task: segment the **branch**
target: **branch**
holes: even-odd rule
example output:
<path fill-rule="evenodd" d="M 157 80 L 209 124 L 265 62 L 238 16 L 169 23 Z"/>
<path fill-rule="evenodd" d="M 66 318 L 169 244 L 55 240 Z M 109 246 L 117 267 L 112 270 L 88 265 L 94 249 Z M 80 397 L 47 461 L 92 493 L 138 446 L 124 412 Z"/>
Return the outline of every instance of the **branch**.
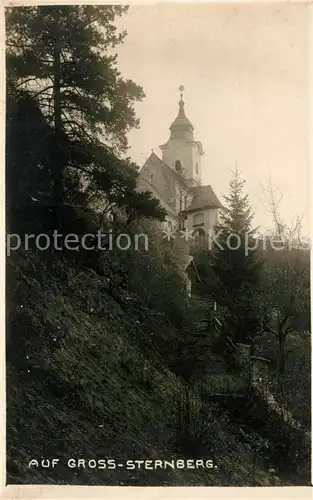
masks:
<path fill-rule="evenodd" d="M 98 20 L 98 16 L 96 16 L 89 21 L 89 22 L 83 25 L 83 29 L 87 27 L 91 24 L 92 24 Z"/>
<path fill-rule="evenodd" d="M 283 327 L 289 318 L 289 314 L 287 313 L 285 313 L 285 315 L 283 319 L 280 323 L 280 328 L 284 328 Z"/>
<path fill-rule="evenodd" d="M 263 329 L 264 333 L 269 332 L 273 334 L 278 338 L 279 334 L 278 332 L 273 329 L 267 324 L 265 324 Z"/>
<path fill-rule="evenodd" d="M 37 97 L 42 94 L 43 94 L 48 90 L 53 89 L 53 85 L 49 85 L 51 86 L 46 87 L 43 89 L 37 92 L 35 92 L 31 91 L 34 96 Z"/>
<path fill-rule="evenodd" d="M 18 84 L 15 84 L 15 88 L 17 88 L 29 82 L 30 81 L 36 81 L 40 78 L 39 77 L 35 77 L 31 76 L 33 77 L 27 78 L 27 79 L 23 81 Z"/>
<path fill-rule="evenodd" d="M 105 215 L 113 209 L 117 207 L 117 203 L 108 202 L 106 207 L 104 209 L 101 214 L 101 217 L 99 222 L 99 226 L 101 229 L 104 219 Z"/>
<path fill-rule="evenodd" d="M 94 173 L 93 170 L 89 170 L 77 164 L 71 163 L 70 164 L 69 162 L 68 167 L 75 168 L 78 170 L 79 170 L 90 175 L 92 175 Z"/>

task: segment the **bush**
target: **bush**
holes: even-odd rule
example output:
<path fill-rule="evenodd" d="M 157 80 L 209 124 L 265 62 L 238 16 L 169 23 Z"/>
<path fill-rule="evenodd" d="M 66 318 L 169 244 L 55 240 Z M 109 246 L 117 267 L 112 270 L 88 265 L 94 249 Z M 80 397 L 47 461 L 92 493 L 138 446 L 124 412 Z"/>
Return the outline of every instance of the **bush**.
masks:
<path fill-rule="evenodd" d="M 182 326 L 188 314 L 187 303 L 186 285 L 183 274 L 169 251 L 158 224 L 142 219 L 136 224 L 134 224 L 127 230 L 132 242 L 132 244 L 129 250 L 122 250 L 116 249 L 116 255 L 124 272 L 127 277 L 127 286 L 129 291 L 139 297 L 146 302 L 147 306 L 165 315 L 177 326 Z M 144 246 L 144 238 L 137 240 L 142 242 L 136 250 L 133 244 L 135 235 L 144 234 L 148 240 L 148 251 Z"/>
<path fill-rule="evenodd" d="M 205 404 L 198 394 L 196 387 L 188 384 L 182 384 L 177 387 L 176 406 L 176 437 L 175 444 L 179 451 L 190 457 L 212 458 L 212 452 L 214 448 L 214 430 L 217 426 L 217 420 L 219 416 L 219 409 L 218 405 L 214 403 L 210 404 Z"/>

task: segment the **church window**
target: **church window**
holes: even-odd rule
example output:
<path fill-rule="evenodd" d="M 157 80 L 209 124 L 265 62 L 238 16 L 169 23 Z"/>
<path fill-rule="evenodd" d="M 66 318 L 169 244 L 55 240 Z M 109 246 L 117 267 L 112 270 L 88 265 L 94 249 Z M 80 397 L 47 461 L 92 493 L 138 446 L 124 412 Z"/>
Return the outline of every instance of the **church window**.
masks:
<path fill-rule="evenodd" d="M 205 224 L 204 223 L 204 214 L 202 213 L 198 213 L 193 216 L 193 226 L 197 226 Z"/>
<path fill-rule="evenodd" d="M 199 174 L 198 162 L 196 162 L 196 174 Z"/>
<path fill-rule="evenodd" d="M 181 172 L 182 168 L 182 166 L 180 160 L 176 160 L 175 163 L 175 168 L 176 172 Z"/>
<path fill-rule="evenodd" d="M 195 229 L 193 233 L 193 238 L 194 236 L 193 242 L 194 246 L 200 248 L 198 247 L 202 247 L 202 248 L 206 246 L 206 237 L 204 229 L 200 227 L 200 228 Z"/>

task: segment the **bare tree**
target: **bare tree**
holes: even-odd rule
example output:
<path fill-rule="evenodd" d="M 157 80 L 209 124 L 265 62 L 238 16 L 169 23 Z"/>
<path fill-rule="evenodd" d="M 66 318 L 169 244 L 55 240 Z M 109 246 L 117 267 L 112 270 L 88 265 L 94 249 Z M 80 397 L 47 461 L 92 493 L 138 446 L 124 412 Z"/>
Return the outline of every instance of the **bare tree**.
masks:
<path fill-rule="evenodd" d="M 276 337 L 278 344 L 278 355 L 277 362 L 278 372 L 282 377 L 285 367 L 285 348 L 287 336 L 300 330 L 304 315 L 308 317 L 309 311 L 310 286 L 309 273 L 309 253 L 303 246 L 301 238 L 302 224 L 301 226 L 302 217 L 294 218 L 292 225 L 288 226 L 283 222 L 279 210 L 279 206 L 282 199 L 282 194 L 273 188 L 270 179 L 266 191 L 267 201 L 274 225 L 274 231 L 272 235 L 267 241 L 265 267 L 265 282 L 263 302 L 264 312 L 264 321 L 263 325 L 264 331 L 270 332 Z"/>

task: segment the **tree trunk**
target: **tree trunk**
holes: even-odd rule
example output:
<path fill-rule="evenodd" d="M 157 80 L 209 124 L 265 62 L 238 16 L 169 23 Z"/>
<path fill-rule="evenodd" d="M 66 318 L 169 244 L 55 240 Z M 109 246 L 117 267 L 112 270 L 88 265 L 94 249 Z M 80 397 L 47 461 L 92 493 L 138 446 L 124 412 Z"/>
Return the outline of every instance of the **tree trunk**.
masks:
<path fill-rule="evenodd" d="M 285 354 L 284 343 L 283 341 L 280 345 L 280 358 L 279 371 L 281 376 L 285 375 L 284 374 L 285 368 Z"/>
<path fill-rule="evenodd" d="M 58 23 L 56 19 L 54 34 L 54 56 L 53 71 L 54 75 L 53 90 L 54 125 L 55 144 L 54 157 L 54 163 L 52 166 L 52 171 L 54 180 L 53 185 L 53 202 L 57 217 L 57 222 L 61 223 L 61 208 L 63 203 L 64 193 L 63 175 L 65 167 L 65 162 L 62 144 L 62 130 L 61 107 L 61 48 Z"/>
<path fill-rule="evenodd" d="M 252 486 L 256 486 L 256 455 L 257 453 L 255 449 L 254 449 L 253 453 L 253 457 L 252 472 Z"/>
<path fill-rule="evenodd" d="M 285 369 L 285 336 L 284 336 L 282 331 L 280 331 L 278 340 L 279 340 L 278 364 L 278 381 L 281 398 L 283 398 L 284 390 L 283 381 Z"/>

